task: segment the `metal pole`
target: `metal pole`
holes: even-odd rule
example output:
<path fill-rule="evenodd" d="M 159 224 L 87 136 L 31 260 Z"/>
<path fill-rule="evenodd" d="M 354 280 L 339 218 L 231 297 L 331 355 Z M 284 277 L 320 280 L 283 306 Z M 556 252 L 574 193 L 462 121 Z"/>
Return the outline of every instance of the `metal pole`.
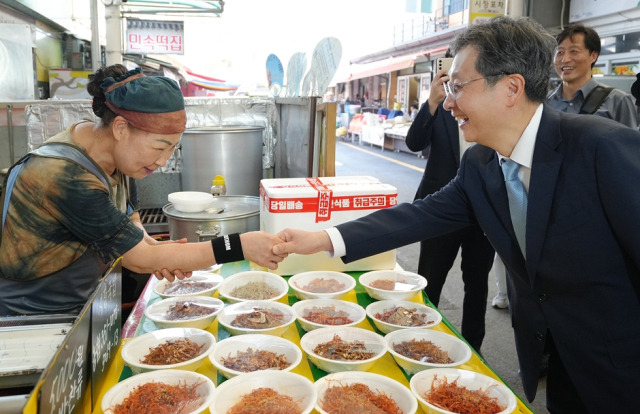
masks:
<path fill-rule="evenodd" d="M 100 50 L 99 24 L 98 15 L 98 0 L 90 0 L 91 29 L 92 33 L 91 42 L 91 57 L 92 71 L 96 72 L 95 71 L 101 67 Z"/>
<path fill-rule="evenodd" d="M 13 165 L 14 161 L 14 148 L 13 133 L 12 110 L 12 105 L 7 103 L 6 107 L 7 115 L 8 137 L 9 149 L 10 165 Z"/>
<path fill-rule="evenodd" d="M 120 8 L 121 0 L 111 0 L 111 2 L 105 5 L 106 35 L 106 65 L 108 66 L 122 63 L 122 34 Z"/>

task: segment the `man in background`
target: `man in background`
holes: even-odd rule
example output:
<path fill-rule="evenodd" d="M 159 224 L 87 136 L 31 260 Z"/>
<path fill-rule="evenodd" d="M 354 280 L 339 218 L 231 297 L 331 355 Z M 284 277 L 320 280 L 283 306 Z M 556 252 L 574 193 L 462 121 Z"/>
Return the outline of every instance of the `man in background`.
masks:
<path fill-rule="evenodd" d="M 567 27 L 555 37 L 558 44 L 555 55 L 555 65 L 556 71 L 562 80 L 562 84 L 549 94 L 546 103 L 558 111 L 570 113 L 593 114 L 608 118 L 634 129 L 638 128 L 637 112 L 632 96 L 618 89 L 608 87 L 596 81 L 592 76 L 592 70 L 599 56 L 601 48 L 601 39 L 594 29 L 578 24 L 574 24 Z"/>

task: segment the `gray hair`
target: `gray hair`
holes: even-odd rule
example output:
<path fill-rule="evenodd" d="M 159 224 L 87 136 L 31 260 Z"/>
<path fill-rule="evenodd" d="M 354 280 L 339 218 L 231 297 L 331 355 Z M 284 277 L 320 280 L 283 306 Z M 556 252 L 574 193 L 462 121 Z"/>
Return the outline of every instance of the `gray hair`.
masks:
<path fill-rule="evenodd" d="M 551 71 L 553 67 L 554 55 L 557 44 L 555 40 L 540 24 L 529 18 L 496 17 L 479 24 L 472 24 L 456 37 L 451 47 L 454 55 L 467 46 L 473 47 L 478 54 L 476 65 L 476 70 L 485 77 L 488 85 L 492 86 L 496 84 L 500 78 L 497 74 L 521 74 L 525 80 L 525 93 L 529 100 L 536 102 L 543 102 L 548 94 Z"/>

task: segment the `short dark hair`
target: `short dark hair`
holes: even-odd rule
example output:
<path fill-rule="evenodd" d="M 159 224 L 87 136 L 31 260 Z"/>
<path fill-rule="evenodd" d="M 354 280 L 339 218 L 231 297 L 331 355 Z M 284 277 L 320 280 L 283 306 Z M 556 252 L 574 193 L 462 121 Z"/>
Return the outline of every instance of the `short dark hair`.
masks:
<path fill-rule="evenodd" d="M 564 28 L 560 33 L 556 35 L 556 41 L 558 45 L 568 37 L 573 41 L 576 34 L 583 34 L 585 47 L 588 49 L 590 54 L 596 52 L 599 57 L 601 50 L 601 40 L 597 32 L 593 29 L 580 24 L 573 24 Z M 592 69 L 595 63 L 595 61 L 591 65 Z"/>
<path fill-rule="evenodd" d="M 469 46 L 475 49 L 478 55 L 476 62 L 476 69 L 485 79 L 489 86 L 495 85 L 501 77 L 496 74 L 521 74 L 525 80 L 525 93 L 529 100 L 536 102 L 544 102 L 548 92 L 550 80 L 550 74 L 553 67 L 555 50 L 557 45 L 555 40 L 540 24 L 529 18 L 513 18 L 504 16 L 493 18 L 482 23 L 470 25 L 456 37 L 450 48 L 456 56 L 462 48 Z"/>

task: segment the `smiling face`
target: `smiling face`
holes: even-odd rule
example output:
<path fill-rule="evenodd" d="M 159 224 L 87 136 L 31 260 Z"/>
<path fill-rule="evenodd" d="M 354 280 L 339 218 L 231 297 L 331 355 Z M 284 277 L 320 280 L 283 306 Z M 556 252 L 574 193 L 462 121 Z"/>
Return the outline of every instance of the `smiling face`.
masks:
<path fill-rule="evenodd" d="M 598 59 L 598 52 L 590 52 L 585 45 L 583 33 L 575 33 L 572 38 L 568 36 L 557 46 L 555 57 L 555 63 L 556 71 L 562 79 L 564 83 L 572 84 L 579 88 L 591 79 L 591 68 L 593 63 Z"/>
<path fill-rule="evenodd" d="M 171 156 L 175 148 L 179 142 L 182 134 L 159 134 L 146 132 L 129 126 L 123 132 L 115 148 L 115 152 L 116 168 L 126 175 L 136 179 L 141 179 L 152 173 L 158 168 L 166 165 L 167 161 Z"/>
<path fill-rule="evenodd" d="M 449 72 L 451 86 L 455 91 L 456 99 L 449 95 L 445 100 L 444 105 L 445 109 L 449 110 L 456 120 L 465 140 L 469 142 L 476 142 L 484 145 L 488 145 L 492 132 L 500 118 L 501 114 L 500 108 L 503 103 L 496 91 L 501 87 L 500 82 L 493 86 L 488 86 L 485 79 L 476 69 L 475 65 L 478 54 L 472 46 L 466 46 L 458 52 L 454 59 L 452 66 Z M 475 80 L 459 87 L 455 86 L 471 80 Z"/>

